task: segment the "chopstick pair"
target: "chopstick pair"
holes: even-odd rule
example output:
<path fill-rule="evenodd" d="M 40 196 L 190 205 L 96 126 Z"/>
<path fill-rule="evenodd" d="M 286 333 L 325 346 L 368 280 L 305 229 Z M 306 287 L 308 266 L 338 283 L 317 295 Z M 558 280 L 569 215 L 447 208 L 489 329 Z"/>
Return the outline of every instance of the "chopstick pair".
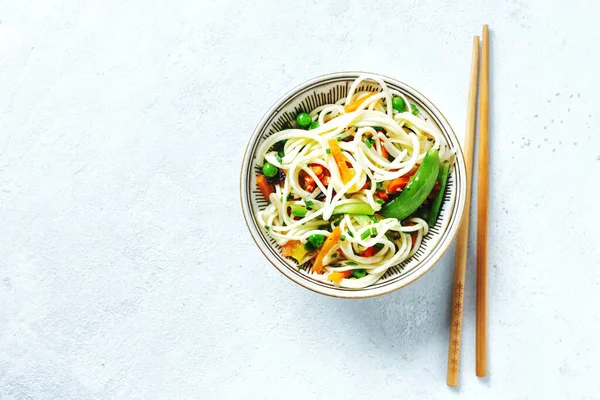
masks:
<path fill-rule="evenodd" d="M 479 90 L 479 124 L 477 216 L 477 248 L 476 341 L 476 375 L 482 377 L 487 375 L 487 298 L 488 196 L 489 192 L 488 173 L 489 154 L 488 145 L 489 103 L 489 38 L 488 25 L 483 25 L 481 46 L 481 75 L 479 71 L 479 61 L 480 39 L 478 35 L 473 38 L 472 58 L 468 101 L 466 131 L 464 146 L 468 184 L 464 215 L 457 235 L 450 332 L 448 355 L 448 366 L 447 383 L 450 387 L 458 385 L 465 279 L 469 225 L 469 219 L 475 131 L 476 127 L 478 88 Z"/>

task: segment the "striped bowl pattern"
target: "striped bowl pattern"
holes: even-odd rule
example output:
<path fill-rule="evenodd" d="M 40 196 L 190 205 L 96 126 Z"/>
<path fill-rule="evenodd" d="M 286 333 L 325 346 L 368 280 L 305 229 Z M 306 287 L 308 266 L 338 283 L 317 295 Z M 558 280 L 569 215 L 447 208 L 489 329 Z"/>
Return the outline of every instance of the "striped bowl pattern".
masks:
<path fill-rule="evenodd" d="M 243 214 L 248 228 L 259 249 L 278 270 L 293 281 L 310 290 L 330 296 L 346 298 L 361 298 L 377 296 L 394 291 L 414 281 L 430 269 L 441 257 L 450 245 L 457 232 L 465 206 L 467 185 L 465 164 L 459 142 L 448 122 L 439 110 L 423 95 L 411 87 L 397 80 L 379 75 L 391 89 L 398 90 L 407 96 L 412 103 L 416 104 L 426 119 L 438 127 L 448 145 L 456 151 L 456 158 L 450 174 L 442 208 L 437 223 L 424 238 L 419 249 L 414 256 L 391 268 L 387 272 L 378 282 L 366 288 L 357 290 L 337 287 L 323 279 L 315 279 L 308 269 L 302 268 L 292 261 L 281 256 L 281 249 L 258 223 L 256 214 L 268 205 L 257 188 L 255 178 L 260 169 L 256 165 L 256 152 L 260 144 L 271 135 L 290 126 L 298 112 L 309 112 L 320 105 L 333 103 L 346 95 L 353 82 L 362 72 L 339 72 L 318 77 L 301 84 L 284 95 L 270 108 L 258 124 L 249 141 L 242 163 L 240 192 Z M 366 81 L 358 90 L 376 90 L 379 86 Z"/>

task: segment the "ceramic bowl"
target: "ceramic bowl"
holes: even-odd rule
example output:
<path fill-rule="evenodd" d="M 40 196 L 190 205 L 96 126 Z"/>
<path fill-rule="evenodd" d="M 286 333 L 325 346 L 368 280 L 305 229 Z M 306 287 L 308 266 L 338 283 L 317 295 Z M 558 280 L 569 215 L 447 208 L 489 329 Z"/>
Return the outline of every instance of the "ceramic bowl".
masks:
<path fill-rule="evenodd" d="M 261 143 L 271 135 L 281 130 L 294 120 L 298 112 L 309 112 L 320 105 L 333 103 L 346 95 L 353 82 L 362 72 L 340 72 L 320 76 L 303 83 L 286 93 L 270 108 L 259 122 L 251 136 L 242 161 L 241 180 L 241 203 L 244 217 L 251 235 L 259 249 L 273 266 L 291 280 L 308 289 L 326 295 L 344 298 L 360 298 L 371 297 L 389 293 L 411 283 L 431 269 L 448 248 L 457 232 L 465 208 L 467 183 L 465 163 L 458 139 L 444 116 L 430 100 L 409 85 L 395 79 L 375 74 L 385 81 L 389 88 L 398 90 L 406 95 L 412 103 L 416 104 L 425 118 L 436 126 L 442 134 L 446 142 L 456 153 L 454 164 L 450 174 L 442 208 L 436 225 L 431 227 L 414 256 L 389 269 L 383 277 L 371 286 L 361 289 L 350 289 L 338 287 L 321 279 L 317 279 L 296 264 L 293 260 L 284 258 L 281 254 L 281 249 L 259 224 L 257 218 L 257 213 L 268 205 L 256 186 L 255 177 L 259 169 L 256 164 L 256 152 Z M 380 87 L 376 83 L 364 82 L 358 90 L 376 90 Z"/>

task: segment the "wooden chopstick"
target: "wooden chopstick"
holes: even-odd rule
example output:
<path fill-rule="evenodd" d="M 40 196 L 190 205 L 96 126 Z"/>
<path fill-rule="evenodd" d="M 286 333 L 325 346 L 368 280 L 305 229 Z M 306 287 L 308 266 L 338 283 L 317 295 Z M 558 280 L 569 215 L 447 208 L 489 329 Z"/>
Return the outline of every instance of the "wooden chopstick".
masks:
<path fill-rule="evenodd" d="M 480 83 L 479 128 L 478 167 L 478 192 L 477 215 L 477 263 L 476 316 L 476 375 L 480 377 L 486 376 L 486 363 L 487 351 L 486 347 L 487 337 L 487 292 L 488 270 L 488 214 L 489 180 L 488 166 L 489 162 L 488 136 L 489 120 L 489 42 L 488 25 L 484 25 L 482 36 L 481 71 Z"/>
<path fill-rule="evenodd" d="M 467 189 L 465 209 L 457 236 L 452 305 L 452 313 L 449 342 L 447 384 L 451 386 L 458 386 L 458 381 L 463 309 L 463 301 L 464 295 L 469 223 L 470 199 L 473 158 L 473 148 L 476 122 L 479 61 L 479 48 L 480 40 L 479 36 L 475 36 L 473 40 L 472 58 L 467 113 L 466 130 L 464 144 L 464 154 L 466 163 L 467 181 Z"/>

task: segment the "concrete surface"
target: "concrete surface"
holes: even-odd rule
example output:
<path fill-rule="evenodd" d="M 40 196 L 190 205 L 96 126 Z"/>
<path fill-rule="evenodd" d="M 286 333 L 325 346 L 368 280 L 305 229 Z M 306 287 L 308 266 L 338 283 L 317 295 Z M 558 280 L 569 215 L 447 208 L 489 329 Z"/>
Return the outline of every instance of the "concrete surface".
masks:
<path fill-rule="evenodd" d="M 214 1 L 0 1 L 0 399 L 600 399 L 600 257 L 598 248 L 600 147 L 598 104 L 600 100 L 598 7 L 587 1 L 344 1 L 320 2 Z M 465 310 L 460 389 L 447 388 L 445 381 L 453 249 L 433 271 L 411 286 L 384 297 L 359 302 L 321 297 L 294 285 L 269 265 L 253 244 L 239 211 L 239 165 L 248 136 L 263 113 L 284 91 L 313 76 L 337 70 L 362 69 L 391 75 L 414 85 L 437 103 L 462 137 L 464 125 L 471 38 L 485 22 L 492 28 L 493 105 L 491 152 L 489 378 L 474 377 L 474 278 L 470 265 Z"/>

